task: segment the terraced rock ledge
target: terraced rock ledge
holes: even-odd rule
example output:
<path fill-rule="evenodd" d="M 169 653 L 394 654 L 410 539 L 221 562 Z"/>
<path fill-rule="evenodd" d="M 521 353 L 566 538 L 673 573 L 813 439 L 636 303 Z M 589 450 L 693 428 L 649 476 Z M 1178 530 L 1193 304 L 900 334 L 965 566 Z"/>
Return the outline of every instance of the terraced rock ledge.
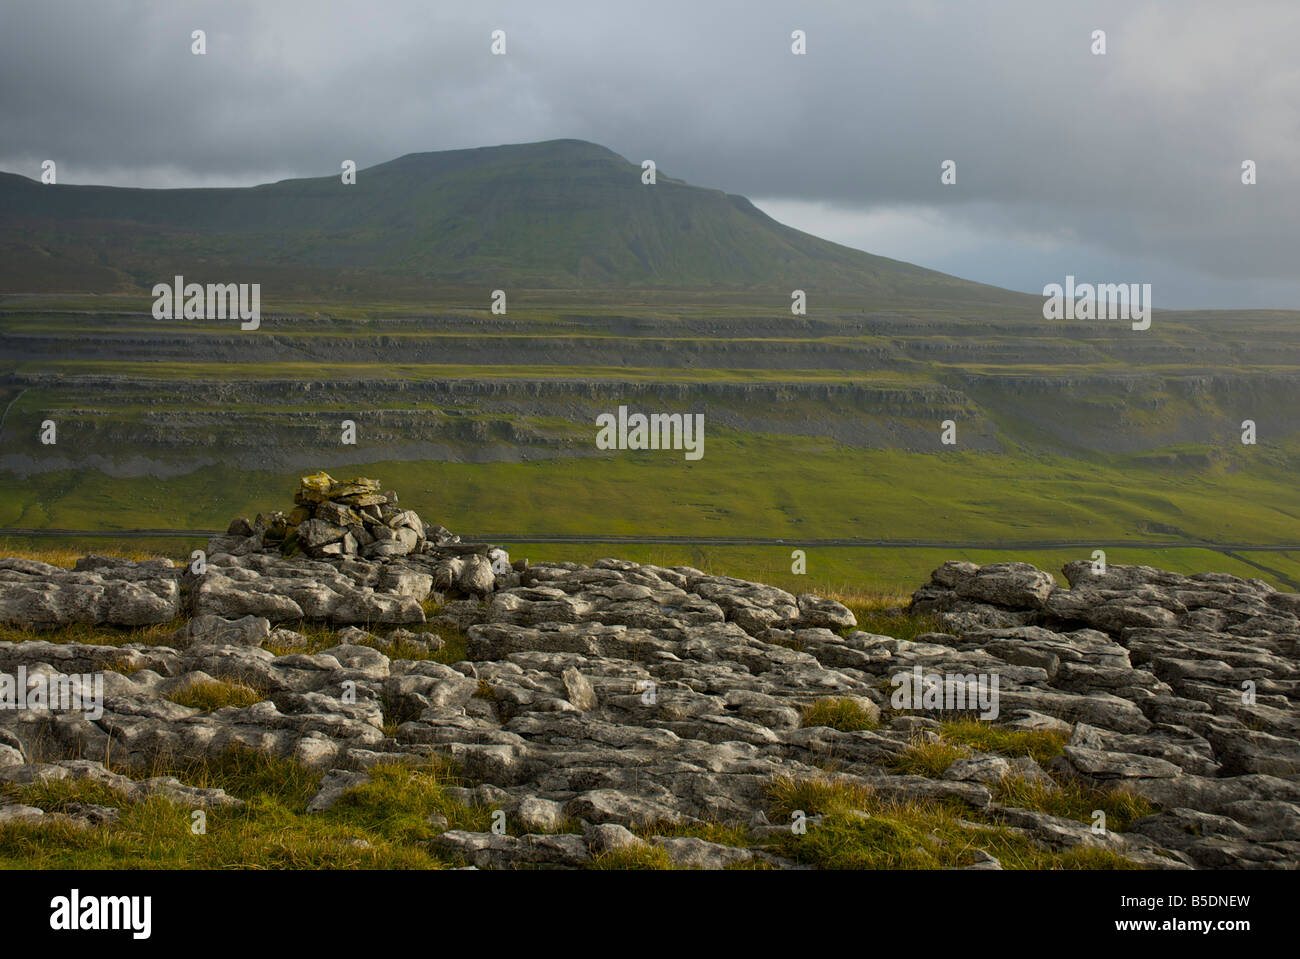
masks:
<path fill-rule="evenodd" d="M 0 618 L 29 632 L 0 646 L 0 675 L 103 674 L 103 715 L 38 707 L 0 709 L 0 831 L 54 824 L 112 831 L 122 810 L 151 796 L 235 816 L 244 802 L 222 791 L 151 774 L 167 764 L 218 762 L 234 750 L 289 762 L 318 778 L 304 816 L 321 816 L 395 770 L 452 769 L 439 800 L 476 812 L 460 818 L 432 812 L 417 843 L 433 862 L 486 867 L 628 865 L 789 868 L 809 866 L 1295 868 L 1300 859 L 1300 596 L 1222 574 L 1183 576 L 1147 567 L 1066 565 L 1066 587 L 1032 565 L 945 563 L 894 618 L 899 636 L 863 632 L 845 604 L 699 570 L 604 559 L 592 564 L 511 562 L 502 550 L 422 528 L 405 555 L 287 555 L 260 524 L 211 540 L 201 574 L 163 560 L 136 562 L 87 556 L 73 572 L 24 559 L 0 559 Z M 997 715 L 898 707 L 891 679 L 918 668 L 925 676 L 997 677 Z M 37 786 L 89 780 L 121 800 L 40 807 Z"/>

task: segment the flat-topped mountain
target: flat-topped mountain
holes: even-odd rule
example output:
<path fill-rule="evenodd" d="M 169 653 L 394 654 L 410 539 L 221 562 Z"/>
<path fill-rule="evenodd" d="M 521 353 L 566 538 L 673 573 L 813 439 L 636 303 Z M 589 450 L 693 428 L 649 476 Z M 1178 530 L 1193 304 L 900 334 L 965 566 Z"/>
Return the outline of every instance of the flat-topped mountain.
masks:
<path fill-rule="evenodd" d="M 641 166 L 587 141 L 558 141 L 412 154 L 358 172 L 355 184 L 344 184 L 340 175 L 283 181 L 249 188 L 146 189 L 44 184 L 21 176 L 0 173 L 0 291 L 126 291 L 149 287 L 176 272 L 221 274 L 248 282 L 268 281 L 277 289 L 343 289 L 392 297 L 410 289 L 412 278 L 434 286 L 569 288 L 748 289 L 763 287 L 863 294 L 876 303 L 940 304 L 1029 304 L 1027 297 L 831 243 L 776 222 L 743 197 L 693 186 L 659 172 L 655 185 L 643 184 Z"/>

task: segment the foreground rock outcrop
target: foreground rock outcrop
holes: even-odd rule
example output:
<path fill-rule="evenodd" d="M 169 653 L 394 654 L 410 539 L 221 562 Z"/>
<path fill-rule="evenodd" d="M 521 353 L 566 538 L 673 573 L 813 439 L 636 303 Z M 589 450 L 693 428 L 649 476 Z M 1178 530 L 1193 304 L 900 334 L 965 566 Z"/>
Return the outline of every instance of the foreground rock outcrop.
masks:
<path fill-rule="evenodd" d="M 0 622 L 45 628 L 81 623 L 93 625 L 138 626 L 168 622 L 179 615 L 181 594 L 178 582 L 178 571 L 170 559 L 160 559 L 142 563 L 129 563 L 105 557 L 87 557 L 78 561 L 73 570 L 21 558 L 0 558 Z"/>
<path fill-rule="evenodd" d="M 832 600 L 703 572 L 613 560 L 512 566 L 500 550 L 448 542 L 411 556 L 311 558 L 243 548 L 252 534 L 214 539 L 205 574 L 167 578 L 163 564 L 89 564 L 125 583 L 169 582 L 159 601 L 185 604 L 193 617 L 158 645 L 106 646 L 36 641 L 0 643 L 0 673 L 47 676 L 104 672 L 103 716 L 39 708 L 0 710 L 0 780 L 29 780 L 72 758 L 144 768 L 159 755 L 201 759 L 240 745 L 330 771 L 314 806 L 325 809 L 377 763 L 418 762 L 432 753 L 451 757 L 471 783 L 458 797 L 498 806 L 536 835 L 445 832 L 435 845 L 480 866 L 578 865 L 637 826 L 726 821 L 765 836 L 791 827 L 767 821 L 768 788 L 775 779 L 829 779 L 902 800 L 949 800 L 1025 832 L 1046 849 L 1100 846 L 1143 865 L 1173 868 L 1296 867 L 1300 853 L 1300 596 L 1218 573 L 1186 577 L 1146 567 L 1067 565 L 1068 589 L 1029 565 L 947 563 L 914 595 L 912 613 L 936 616 L 941 629 L 906 640 L 857 630 L 853 612 Z M 925 676 L 997 677 L 996 728 L 1058 731 L 1067 744 L 1045 769 L 1027 757 L 971 752 L 934 776 L 899 773 L 897 760 L 959 713 L 899 708 L 891 680 L 918 670 Z M 997 784 L 1008 777 L 1052 783 L 1060 780 L 1142 796 L 1159 809 L 1121 834 L 998 801 Z M 34 609 L 33 625 L 58 625 L 47 604 L 9 600 L 12 583 L 29 598 L 47 575 L 55 590 L 95 588 L 72 574 L 6 559 L 5 609 Z M 676 863 L 721 867 L 763 855 L 771 866 L 793 864 L 758 850 L 732 849 L 688 836 L 654 839 Z M 174 702 L 176 692 L 218 679 L 248 684 L 264 699 L 208 711 Z M 805 722 L 807 709 L 830 698 L 850 702 L 877 727 L 848 732 Z M 334 624 L 337 644 L 310 652 L 308 638 L 280 624 L 306 618 Z M 439 663 L 437 649 L 463 629 L 464 658 Z M 566 823 L 580 833 L 546 834 Z M 440 604 L 425 623 L 429 598 Z"/>

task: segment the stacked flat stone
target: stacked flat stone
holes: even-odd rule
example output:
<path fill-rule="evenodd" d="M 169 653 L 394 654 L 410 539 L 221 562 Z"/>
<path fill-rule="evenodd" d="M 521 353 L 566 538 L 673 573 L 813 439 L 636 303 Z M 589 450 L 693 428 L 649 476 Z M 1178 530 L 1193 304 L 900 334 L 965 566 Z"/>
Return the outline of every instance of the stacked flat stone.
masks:
<path fill-rule="evenodd" d="M 234 520 L 226 533 L 232 536 L 257 537 L 263 547 L 279 547 L 286 556 L 300 551 L 314 558 L 337 556 L 358 556 L 370 559 L 383 559 L 427 551 L 430 534 L 439 545 L 458 540 L 440 526 L 429 530 L 415 511 L 398 507 L 396 492 L 381 492 L 378 480 L 358 476 L 341 483 L 322 471 L 302 478 L 294 497 L 295 507 L 290 513 L 275 511 L 266 516 L 259 514 L 251 524 L 244 516 Z"/>

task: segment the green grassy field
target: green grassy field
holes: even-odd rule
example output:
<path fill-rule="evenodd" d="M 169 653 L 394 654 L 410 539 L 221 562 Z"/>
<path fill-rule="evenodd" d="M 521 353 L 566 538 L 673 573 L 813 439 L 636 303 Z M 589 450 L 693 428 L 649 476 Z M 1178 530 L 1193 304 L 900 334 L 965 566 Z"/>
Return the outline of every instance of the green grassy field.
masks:
<path fill-rule="evenodd" d="M 0 297 L 1 403 L 0 529 L 223 529 L 232 517 L 287 507 L 299 476 L 316 469 L 377 477 L 428 521 L 541 558 L 658 557 L 802 588 L 789 572 L 791 550 L 813 540 L 850 539 L 953 544 L 935 549 L 809 547 L 807 581 L 839 592 L 892 595 L 911 591 L 945 559 L 1024 559 L 1053 570 L 1105 543 L 1112 562 L 1142 562 L 1187 572 L 1221 570 L 1296 589 L 1300 574 L 1294 552 L 1229 552 L 1212 546 L 1300 544 L 1300 436 L 1291 420 L 1300 391 L 1297 316 L 1278 312 L 1166 314 L 1140 339 L 1081 324 L 1050 324 L 1023 312 L 982 303 L 961 309 L 864 307 L 836 293 L 796 320 L 766 293 L 577 290 L 513 291 L 509 316 L 491 316 L 482 289 L 442 290 L 426 303 L 268 299 L 263 330 L 244 336 L 228 323 L 153 321 L 141 296 Z M 598 451 L 594 415 L 626 402 L 647 410 L 703 411 L 707 421 L 703 460 L 687 461 L 680 453 Z M 570 545 L 511 542 L 549 534 L 784 539 L 782 546 Z M 359 423 L 358 446 L 340 447 L 337 430 L 344 415 Z M 42 446 L 36 429 L 46 417 L 59 421 L 59 445 Z M 1260 423 L 1260 445 L 1241 445 L 1239 424 L 1247 415 Z M 939 443 L 940 420 L 960 421 L 959 446 Z M 1070 550 L 1045 550 L 1033 544 L 1069 542 Z"/>
<path fill-rule="evenodd" d="M 1288 471 L 1278 467 L 1186 471 L 1135 467 L 1122 461 L 1087 463 L 1063 458 L 958 452 L 925 454 L 888 450 L 849 450 L 819 439 L 723 433 L 706 437 L 704 458 L 696 462 L 654 452 L 622 452 L 519 463 L 375 462 L 329 466 L 337 473 L 376 476 L 427 519 L 457 530 L 488 534 L 587 534 L 773 537 L 791 539 L 864 538 L 1018 544 L 1031 541 L 1165 541 L 1284 544 L 1300 542 L 1300 517 Z M 147 478 L 113 478 L 91 470 L 55 471 L 12 485 L 0 509 L 0 527 L 101 528 L 223 528 L 232 516 L 287 506 L 299 474 L 237 471 L 213 467 L 161 482 Z"/>

